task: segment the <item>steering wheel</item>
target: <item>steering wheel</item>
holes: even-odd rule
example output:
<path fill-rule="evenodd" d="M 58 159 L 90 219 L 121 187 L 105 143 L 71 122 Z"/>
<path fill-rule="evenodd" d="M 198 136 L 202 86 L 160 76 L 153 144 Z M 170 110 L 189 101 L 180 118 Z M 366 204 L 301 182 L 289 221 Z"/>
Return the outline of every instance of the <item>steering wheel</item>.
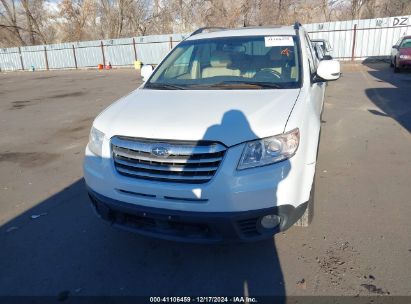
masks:
<path fill-rule="evenodd" d="M 267 79 L 272 80 L 273 76 L 278 79 L 281 79 L 282 77 L 282 75 L 277 71 L 273 69 L 263 69 L 261 70 L 255 74 L 254 78 L 259 79 Z"/>

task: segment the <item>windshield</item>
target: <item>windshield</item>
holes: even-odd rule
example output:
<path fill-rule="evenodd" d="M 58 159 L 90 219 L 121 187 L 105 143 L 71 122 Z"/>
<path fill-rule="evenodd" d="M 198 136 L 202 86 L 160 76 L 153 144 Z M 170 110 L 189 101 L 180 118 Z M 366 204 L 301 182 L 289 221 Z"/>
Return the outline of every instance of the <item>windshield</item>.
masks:
<path fill-rule="evenodd" d="M 181 43 L 172 51 L 147 82 L 144 88 L 155 89 L 272 89 L 295 88 L 300 87 L 299 55 L 296 36 L 253 36 L 251 37 L 229 37 L 208 39 L 188 40 Z"/>
<path fill-rule="evenodd" d="M 402 42 L 400 46 L 400 48 L 411 48 L 411 38 L 405 38 Z"/>

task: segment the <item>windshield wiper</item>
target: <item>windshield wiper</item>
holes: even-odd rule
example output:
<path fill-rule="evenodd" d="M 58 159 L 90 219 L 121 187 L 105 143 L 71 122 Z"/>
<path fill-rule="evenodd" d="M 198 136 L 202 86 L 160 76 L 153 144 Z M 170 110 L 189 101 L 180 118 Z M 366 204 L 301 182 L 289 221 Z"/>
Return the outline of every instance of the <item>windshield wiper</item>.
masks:
<path fill-rule="evenodd" d="M 246 86 L 264 88 L 275 88 L 280 89 L 284 87 L 281 84 L 268 82 L 247 81 L 246 81 L 224 81 L 213 84 L 208 85 L 211 87 L 231 86 L 235 87 L 237 86 L 244 87 Z"/>
<path fill-rule="evenodd" d="M 207 84 L 194 84 L 186 86 L 180 86 L 175 84 L 159 83 L 150 83 L 146 84 L 145 88 L 149 89 L 172 90 L 187 90 L 187 88 L 213 88 L 222 87 L 241 88 L 248 89 L 246 88 L 263 89 L 267 88 L 276 89 L 280 89 L 285 87 L 280 84 L 268 82 L 246 81 L 238 81 L 232 80 L 234 81 L 223 81 L 215 83 Z"/>
<path fill-rule="evenodd" d="M 145 88 L 152 89 L 169 90 L 185 90 L 186 88 L 187 87 L 179 86 L 174 84 L 160 83 L 148 83 L 145 87 Z"/>

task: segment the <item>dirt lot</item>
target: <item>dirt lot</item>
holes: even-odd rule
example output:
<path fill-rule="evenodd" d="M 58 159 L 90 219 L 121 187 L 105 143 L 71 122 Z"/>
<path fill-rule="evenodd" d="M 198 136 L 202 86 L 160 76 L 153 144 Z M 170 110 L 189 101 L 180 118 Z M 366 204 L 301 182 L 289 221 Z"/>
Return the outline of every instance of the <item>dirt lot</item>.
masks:
<path fill-rule="evenodd" d="M 0 295 L 49 295 L 61 300 L 78 295 L 211 295 L 377 295 L 411 295 L 411 183 L 411 73 L 394 74 L 386 63 L 346 66 L 344 75 L 339 81 L 328 84 L 316 179 L 315 216 L 312 225 L 306 229 L 294 227 L 271 240 L 254 244 L 210 246 L 179 244 L 148 239 L 114 229 L 97 219 L 91 210 L 82 179 L 82 157 L 93 118 L 112 101 L 137 87 L 140 81 L 134 70 L 16 73 L 0 74 Z"/>

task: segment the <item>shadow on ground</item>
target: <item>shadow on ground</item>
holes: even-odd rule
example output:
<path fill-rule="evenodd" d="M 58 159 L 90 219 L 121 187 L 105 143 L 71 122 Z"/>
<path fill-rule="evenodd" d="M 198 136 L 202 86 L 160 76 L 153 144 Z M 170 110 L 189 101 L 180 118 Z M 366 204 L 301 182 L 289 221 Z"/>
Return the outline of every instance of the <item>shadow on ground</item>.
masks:
<path fill-rule="evenodd" d="M 2 262 L 0 280 L 0 295 L 57 295 L 61 294 L 78 295 L 167 295 L 171 296 L 204 295 L 236 295 L 241 296 L 248 293 L 252 296 L 263 295 L 284 295 L 284 288 L 281 270 L 273 240 L 250 244 L 220 245 L 207 246 L 175 243 L 144 238 L 130 233 L 114 229 L 97 218 L 90 207 L 83 180 L 79 180 L 1 227 L 0 240 L 2 247 L 0 258 Z M 42 215 L 32 220 L 31 215 Z"/>
<path fill-rule="evenodd" d="M 81 179 L 5 224 L 0 230 L 0 243 L 2 247 L 0 258 L 2 262 L 0 278 L 0 295 L 50 295 L 63 299 L 79 295 L 117 296 L 121 295 L 172 296 L 263 296 L 284 295 L 285 291 L 281 268 L 273 238 L 263 242 L 247 244 L 199 245 L 176 243 L 144 238 L 130 233 L 114 229 L 94 215 L 87 196 L 84 181 Z M 221 123 L 209 127 L 204 138 L 222 130 L 228 132 L 241 132 L 255 138 L 244 115 L 239 111 L 231 110 L 224 115 Z M 273 180 L 273 193 L 276 193 L 276 180 Z M 279 304 L 283 299 L 276 299 Z"/>
<path fill-rule="evenodd" d="M 369 110 L 370 113 L 381 116 L 389 116 L 397 121 L 406 129 L 411 133 L 411 98 L 410 94 L 411 90 L 411 69 L 403 71 L 400 73 L 394 73 L 387 63 L 364 62 L 364 64 L 372 69 L 368 71 L 369 74 L 383 82 L 390 83 L 392 87 L 381 88 L 381 86 L 373 88 L 367 88 L 365 91 L 369 99 L 384 112 L 380 112 L 375 110 Z"/>

